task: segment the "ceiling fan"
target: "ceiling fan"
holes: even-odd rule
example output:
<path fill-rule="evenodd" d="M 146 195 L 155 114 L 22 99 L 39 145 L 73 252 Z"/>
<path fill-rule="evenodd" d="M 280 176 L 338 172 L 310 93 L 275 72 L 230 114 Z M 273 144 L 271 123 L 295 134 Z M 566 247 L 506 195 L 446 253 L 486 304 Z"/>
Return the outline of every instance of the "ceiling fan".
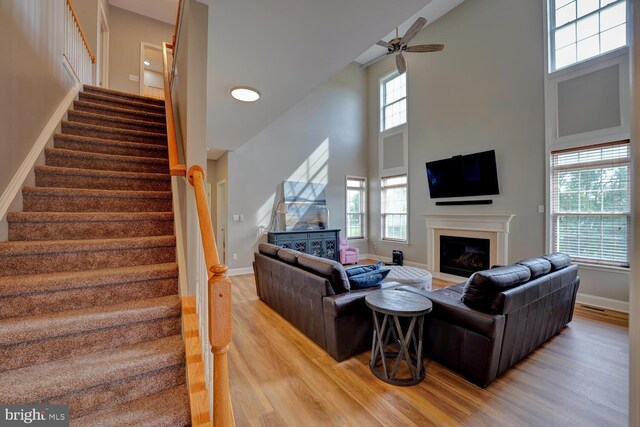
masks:
<path fill-rule="evenodd" d="M 400 74 L 406 72 L 406 62 L 403 55 L 403 52 L 417 53 L 436 52 L 444 50 L 444 44 L 427 44 L 410 46 L 406 46 L 417 34 L 424 26 L 427 22 L 425 18 L 419 17 L 411 26 L 401 39 L 398 35 L 398 28 L 396 28 L 396 37 L 387 42 L 382 40 L 377 42 L 376 44 L 387 49 L 387 53 L 383 54 L 363 65 L 364 68 L 377 62 L 387 55 L 396 54 L 396 63 L 397 69 Z"/>

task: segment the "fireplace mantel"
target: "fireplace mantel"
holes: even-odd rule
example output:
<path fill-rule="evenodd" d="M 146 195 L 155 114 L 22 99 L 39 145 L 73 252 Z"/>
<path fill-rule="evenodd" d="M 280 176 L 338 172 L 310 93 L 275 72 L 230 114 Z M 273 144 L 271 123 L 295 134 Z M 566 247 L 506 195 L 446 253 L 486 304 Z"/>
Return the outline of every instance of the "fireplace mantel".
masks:
<path fill-rule="evenodd" d="M 441 230 L 449 230 L 490 233 L 495 235 L 495 248 L 491 248 L 495 253 L 494 258 L 497 264 L 508 264 L 508 239 L 510 222 L 515 215 L 511 214 L 455 214 L 451 215 L 443 214 L 438 215 L 424 215 L 426 222 L 427 234 L 428 266 L 429 270 L 435 273 L 439 273 L 439 266 L 435 264 L 437 250 L 439 255 L 439 242 L 436 242 L 436 231 Z"/>

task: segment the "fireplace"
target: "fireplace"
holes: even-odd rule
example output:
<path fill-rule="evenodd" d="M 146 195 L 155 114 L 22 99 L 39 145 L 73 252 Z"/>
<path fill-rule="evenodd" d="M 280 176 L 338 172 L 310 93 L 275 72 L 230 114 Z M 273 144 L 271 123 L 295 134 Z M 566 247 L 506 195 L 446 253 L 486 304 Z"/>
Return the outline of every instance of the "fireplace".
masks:
<path fill-rule="evenodd" d="M 490 268 L 490 239 L 476 238 L 444 235 L 440 235 L 440 240 L 439 244 L 440 250 L 440 258 L 439 272 L 466 277 L 470 277 L 474 272 Z"/>

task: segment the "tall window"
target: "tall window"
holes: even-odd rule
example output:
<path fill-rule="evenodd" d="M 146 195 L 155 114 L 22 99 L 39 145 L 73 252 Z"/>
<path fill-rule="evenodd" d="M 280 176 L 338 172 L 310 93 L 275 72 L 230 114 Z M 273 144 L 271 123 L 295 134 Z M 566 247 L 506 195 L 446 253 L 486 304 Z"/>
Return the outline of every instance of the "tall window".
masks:
<path fill-rule="evenodd" d="M 353 239 L 366 237 L 366 225 L 365 221 L 366 215 L 366 179 L 358 177 L 347 177 L 346 191 L 347 195 L 347 238 Z"/>
<path fill-rule="evenodd" d="M 387 78 L 382 80 L 381 85 L 381 132 L 403 124 L 407 122 L 406 87 L 406 73 L 401 74 L 394 74 Z"/>
<path fill-rule="evenodd" d="M 630 215 L 630 146 L 628 141 L 574 149 L 551 152 L 552 189 L 551 212 L 553 249 L 567 253 L 576 261 L 622 267 L 629 267 Z"/>
<path fill-rule="evenodd" d="M 392 240 L 396 241 L 407 242 L 408 238 L 408 229 L 407 225 L 408 211 L 408 192 L 407 175 L 399 175 L 397 176 L 385 177 L 381 179 L 382 197 L 382 236 L 384 240 Z"/>
<path fill-rule="evenodd" d="M 549 37 L 551 72 L 627 45 L 627 0 L 549 0 L 549 24 L 550 32 Z"/>

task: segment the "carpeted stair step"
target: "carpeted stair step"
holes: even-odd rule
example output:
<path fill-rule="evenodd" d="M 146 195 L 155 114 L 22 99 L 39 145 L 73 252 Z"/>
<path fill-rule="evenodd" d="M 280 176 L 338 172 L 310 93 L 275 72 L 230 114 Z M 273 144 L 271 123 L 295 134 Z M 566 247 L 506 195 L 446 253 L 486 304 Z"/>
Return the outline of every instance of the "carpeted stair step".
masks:
<path fill-rule="evenodd" d="M 164 107 L 164 100 L 160 100 L 155 98 L 148 97 L 131 93 L 89 85 L 83 85 L 83 91 L 86 93 L 90 93 L 122 99 L 132 101 L 145 103 L 153 105 L 159 105 Z"/>
<path fill-rule="evenodd" d="M 172 208 L 172 193 L 168 191 L 136 191 L 58 188 L 48 187 L 23 187 L 22 191 L 23 199 L 23 211 L 28 212 L 152 212 L 170 212 Z"/>
<path fill-rule="evenodd" d="M 164 104 L 160 105 L 155 105 L 144 102 L 142 102 L 100 94 L 87 92 L 79 92 L 78 99 L 82 101 L 105 105 L 119 108 L 130 109 L 160 114 L 165 114 L 165 109 Z"/>
<path fill-rule="evenodd" d="M 168 158 L 168 151 L 166 146 L 155 144 L 146 144 L 140 143 L 119 141 L 65 134 L 54 134 L 54 148 L 112 155 L 158 158 L 164 159 Z"/>
<path fill-rule="evenodd" d="M 148 132 L 136 130 L 116 129 L 115 128 L 75 122 L 63 121 L 61 124 L 62 134 L 68 134 L 89 137 L 129 142 L 135 142 L 147 144 L 155 144 L 162 145 L 166 147 L 167 143 L 167 138 L 166 133 Z"/>
<path fill-rule="evenodd" d="M 83 101 L 76 100 L 73 104 L 73 109 L 76 111 L 83 111 L 98 114 L 108 115 L 112 117 L 129 118 L 137 120 L 157 122 L 159 123 L 166 124 L 166 118 L 164 112 L 160 113 L 147 112 L 133 109 L 120 108 L 106 105 Z"/>
<path fill-rule="evenodd" d="M 81 169 L 38 165 L 34 168 L 36 180 L 36 186 L 41 187 L 53 187 L 95 189 L 128 190 L 133 191 L 137 190 L 144 191 L 171 191 L 171 179 L 170 175 L 164 174 L 157 174 Z"/>
<path fill-rule="evenodd" d="M 0 319 L 24 316 L 33 316 L 92 307 L 97 307 L 125 302 L 143 298 L 152 298 L 176 294 L 178 290 L 178 272 L 177 263 L 168 263 L 83 271 L 21 275 L 0 277 Z"/>
<path fill-rule="evenodd" d="M 182 385 L 146 397 L 100 411 L 72 420 L 71 426 L 94 427 L 118 427 L 125 426 L 148 427 L 178 427 L 191 425 L 190 408 L 189 398 L 186 385 Z"/>
<path fill-rule="evenodd" d="M 146 157 L 139 157 L 124 155 L 120 155 L 102 154 L 69 150 L 54 148 L 45 148 L 45 153 L 46 165 L 71 168 L 99 170 L 108 170 L 128 172 L 153 173 L 162 173 L 169 174 L 169 164 L 167 159 Z"/>
<path fill-rule="evenodd" d="M 160 339 L 59 360 L 8 371 L 0 374 L 0 401 L 6 404 L 45 403 L 52 404 L 61 403 L 70 404 L 70 418 L 76 418 L 106 407 L 119 405 L 179 386 L 185 382 L 184 355 L 182 339 L 179 334 Z M 171 402 L 165 402 L 166 406 L 171 406 Z"/>
<path fill-rule="evenodd" d="M 135 300 L 113 305 L 75 310 L 41 315 L 0 320 L 0 372 L 74 356 L 179 334 L 181 330 L 180 318 L 181 306 L 178 294 L 163 297 Z"/>
<path fill-rule="evenodd" d="M 145 237 L 113 239 L 78 240 L 56 241 L 24 241 L 4 242 L 0 243 L 0 276 L 9 276 L 25 274 L 37 274 L 68 271 L 79 271 L 175 262 L 175 236 L 153 236 Z"/>
<path fill-rule="evenodd" d="M 68 113 L 68 118 L 69 122 L 77 122 L 99 126 L 110 127 L 116 129 L 121 129 L 134 130 L 166 134 L 166 125 L 162 123 L 146 121 L 135 120 L 131 118 L 122 118 L 80 111 L 69 110 Z"/>
<path fill-rule="evenodd" d="M 9 241 L 60 240 L 95 239 L 172 235 L 174 231 L 173 212 L 19 212 L 10 212 L 7 216 Z"/>

